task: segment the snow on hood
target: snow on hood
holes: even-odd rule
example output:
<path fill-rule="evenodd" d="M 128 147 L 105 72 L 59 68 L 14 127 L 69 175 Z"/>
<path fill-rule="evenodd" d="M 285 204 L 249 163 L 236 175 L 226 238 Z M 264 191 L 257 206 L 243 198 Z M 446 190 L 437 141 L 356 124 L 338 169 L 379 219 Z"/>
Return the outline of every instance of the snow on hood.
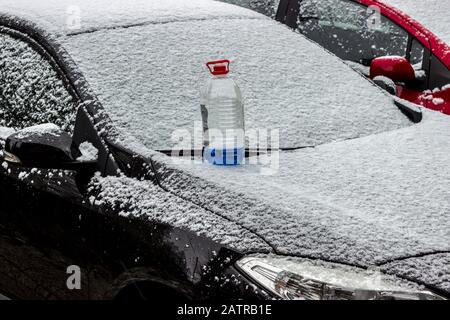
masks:
<path fill-rule="evenodd" d="M 336 58 L 302 36 L 269 19 L 229 19 L 190 21 L 102 31 L 72 36 L 65 40 L 65 46 L 84 74 L 113 120 L 144 143 L 147 147 L 155 150 L 172 148 L 171 136 L 176 128 L 192 130 L 195 121 L 200 121 L 200 91 L 209 76 L 205 66 L 207 61 L 225 58 L 232 60 L 231 75 L 241 88 L 244 96 L 246 129 L 280 129 L 280 145 L 286 147 L 319 144 L 336 140 L 352 138 L 395 129 L 411 124 L 392 103 L 392 99 Z"/>
<path fill-rule="evenodd" d="M 75 33 L 89 32 L 100 29 L 150 24 L 155 23 L 166 23 L 172 21 L 181 21 L 193 19 L 199 20 L 223 17 L 229 17 L 238 18 L 242 17 L 251 18 L 256 18 L 260 16 L 252 11 L 210 0 L 104 0 L 38 0 L 0 0 L 0 13 L 14 14 L 18 16 L 27 18 L 38 23 L 54 34 L 63 35 Z"/>
<path fill-rule="evenodd" d="M 450 6 L 450 0 L 428 0 L 424 1 L 416 0 L 382 0 L 382 1 L 399 9 L 423 25 L 446 43 L 450 45 L 450 17 L 448 9 Z"/>
<path fill-rule="evenodd" d="M 281 153 L 279 172 L 271 176 L 263 176 L 250 165 L 233 168 L 227 168 L 202 164 L 192 165 L 191 161 L 175 165 L 170 158 L 160 156 L 152 157 L 158 163 L 163 185 L 174 193 L 221 214 L 255 232 L 271 244 L 278 253 L 301 256 L 365 266 L 384 263 L 392 259 L 450 250 L 450 170 L 448 164 L 450 145 L 450 118 L 426 111 L 426 119 L 423 123 L 395 131 L 349 141 L 332 143 L 314 148 Z"/>
<path fill-rule="evenodd" d="M 450 292 L 450 253 L 440 253 L 438 254 L 429 255 L 421 257 L 416 257 L 399 261 L 394 261 L 382 266 L 381 269 L 387 273 L 395 274 L 407 279 L 412 279 L 425 284 L 433 286 L 445 291 Z"/>
<path fill-rule="evenodd" d="M 79 161 L 96 161 L 98 158 L 98 149 L 94 147 L 91 143 L 90 143 L 86 141 L 79 145 L 79 149 L 82 155 L 75 160 Z"/>

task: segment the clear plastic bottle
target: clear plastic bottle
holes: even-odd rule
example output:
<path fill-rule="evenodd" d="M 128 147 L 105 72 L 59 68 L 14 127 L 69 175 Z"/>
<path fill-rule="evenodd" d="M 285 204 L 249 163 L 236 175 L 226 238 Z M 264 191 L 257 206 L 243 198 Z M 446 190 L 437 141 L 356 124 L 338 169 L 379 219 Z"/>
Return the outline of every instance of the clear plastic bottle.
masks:
<path fill-rule="evenodd" d="M 238 165 L 243 163 L 245 155 L 244 122 L 244 112 L 241 92 L 235 81 L 228 76 L 230 60 L 220 60 L 207 63 L 207 66 L 213 76 L 208 82 L 203 91 L 201 97 L 201 110 L 203 123 L 204 143 L 204 159 L 212 164 L 219 165 Z"/>

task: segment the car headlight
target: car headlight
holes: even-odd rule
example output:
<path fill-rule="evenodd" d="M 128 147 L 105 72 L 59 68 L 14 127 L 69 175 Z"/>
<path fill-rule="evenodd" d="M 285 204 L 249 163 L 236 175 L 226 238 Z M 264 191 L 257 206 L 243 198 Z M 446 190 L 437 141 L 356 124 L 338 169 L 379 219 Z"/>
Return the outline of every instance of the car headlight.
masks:
<path fill-rule="evenodd" d="M 422 288 L 417 284 L 380 273 L 376 271 L 365 270 L 341 265 L 309 260 L 274 256 L 245 257 L 236 263 L 237 267 L 245 274 L 256 282 L 282 299 L 293 300 L 445 300 L 444 298 Z"/>

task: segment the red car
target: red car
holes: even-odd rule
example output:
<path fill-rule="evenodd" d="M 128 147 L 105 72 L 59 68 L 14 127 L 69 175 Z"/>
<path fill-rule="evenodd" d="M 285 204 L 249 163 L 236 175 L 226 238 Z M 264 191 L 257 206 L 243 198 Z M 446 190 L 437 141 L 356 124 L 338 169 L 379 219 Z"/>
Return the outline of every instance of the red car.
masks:
<path fill-rule="evenodd" d="M 277 12 L 276 19 L 290 26 L 335 54 L 388 90 L 402 98 L 434 110 L 450 114 L 450 52 L 449 37 L 437 35 L 405 13 L 387 2 L 397 4 L 394 0 L 281 0 Z M 450 1 L 439 1 L 443 16 Z M 437 3 L 424 2 L 421 6 L 437 6 Z M 402 6 L 405 2 L 397 1 Z M 435 19 L 431 11 L 430 16 Z M 446 28 L 450 30 L 450 23 Z"/>

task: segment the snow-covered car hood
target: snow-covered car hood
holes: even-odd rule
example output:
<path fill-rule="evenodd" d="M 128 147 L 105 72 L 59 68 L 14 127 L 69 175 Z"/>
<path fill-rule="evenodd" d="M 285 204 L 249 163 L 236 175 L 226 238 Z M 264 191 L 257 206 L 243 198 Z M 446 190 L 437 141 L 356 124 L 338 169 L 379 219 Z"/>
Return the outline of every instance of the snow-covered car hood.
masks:
<path fill-rule="evenodd" d="M 448 11 L 450 4 L 450 0 L 428 0 L 424 1 L 414 0 L 379 0 L 399 9 L 423 25 L 446 43 L 450 45 L 450 17 Z"/>
<path fill-rule="evenodd" d="M 186 160 L 174 163 L 172 159 L 157 155 L 152 157 L 158 165 L 163 186 L 172 192 L 241 225 L 267 241 L 276 253 L 338 262 L 365 267 L 387 264 L 392 261 L 450 251 L 450 168 L 448 164 L 450 145 L 450 118 L 425 111 L 425 120 L 421 123 L 407 128 L 358 139 L 327 144 L 314 148 L 281 153 L 278 173 L 267 176 L 261 175 L 257 166 L 248 165 L 232 168 L 201 164 Z M 438 267 L 446 288 L 450 290 L 450 269 L 447 264 L 435 262 Z M 409 271 L 416 274 L 426 273 L 430 270 L 412 270 L 427 264 L 412 264 Z"/>

